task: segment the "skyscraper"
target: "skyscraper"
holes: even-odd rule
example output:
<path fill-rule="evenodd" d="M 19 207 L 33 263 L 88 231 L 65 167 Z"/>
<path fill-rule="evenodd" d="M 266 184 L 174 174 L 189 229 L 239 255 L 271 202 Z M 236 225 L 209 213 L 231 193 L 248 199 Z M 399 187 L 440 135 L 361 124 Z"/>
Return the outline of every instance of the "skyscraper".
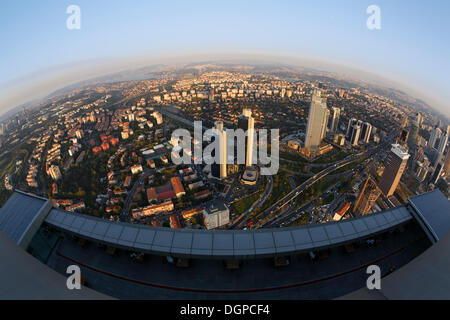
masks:
<path fill-rule="evenodd" d="M 322 127 L 321 138 L 321 140 L 325 138 L 327 132 L 327 128 L 330 114 L 328 107 L 325 112 L 325 115 Z"/>
<path fill-rule="evenodd" d="M 361 140 L 365 143 L 369 143 L 372 130 L 372 126 L 370 123 L 366 122 L 365 121 L 362 125 L 361 132 L 361 136 L 360 134 Z"/>
<path fill-rule="evenodd" d="M 324 125 L 326 122 L 327 110 L 327 99 L 325 93 L 320 90 L 315 89 L 313 93 L 309 113 L 308 124 L 306 133 L 305 144 L 305 148 L 312 149 L 317 149 L 321 142 L 324 129 Z"/>
<path fill-rule="evenodd" d="M 437 149 L 439 154 L 444 154 L 446 146 L 447 146 L 448 138 L 448 136 L 444 133 L 441 137 L 439 142 L 438 147 Z"/>
<path fill-rule="evenodd" d="M 349 140 L 351 145 L 353 146 L 357 146 L 359 141 L 361 130 L 361 126 L 357 124 L 355 124 L 351 127 L 350 134 L 350 138 Z"/>
<path fill-rule="evenodd" d="M 337 133 L 339 124 L 340 116 L 340 108 L 334 107 L 332 108 L 333 112 L 332 119 L 330 130 L 330 132 Z"/>
<path fill-rule="evenodd" d="M 406 148 L 398 144 L 393 144 L 392 148 L 387 157 L 384 171 L 380 181 L 379 187 L 385 196 L 391 196 L 395 191 L 397 187 L 401 177 L 406 167 L 407 162 L 410 156 Z"/>
<path fill-rule="evenodd" d="M 436 184 L 445 173 L 444 171 L 444 167 L 443 167 L 442 163 L 438 163 L 438 165 L 436 167 L 430 182 L 433 184 Z"/>
<path fill-rule="evenodd" d="M 252 166 L 253 162 L 253 154 L 254 134 L 254 118 L 250 116 L 248 118 L 248 134 L 247 138 L 246 155 L 246 165 L 247 167 Z"/>
<path fill-rule="evenodd" d="M 243 130 L 244 132 L 247 131 L 247 135 L 245 143 L 245 155 L 246 159 L 245 160 L 246 166 L 252 166 L 253 158 L 253 154 L 254 132 L 254 119 L 252 116 L 252 111 L 248 108 L 244 108 L 241 116 L 238 117 L 238 128 Z"/>
<path fill-rule="evenodd" d="M 428 142 L 428 146 L 431 148 L 434 148 L 438 139 L 441 137 L 441 130 L 437 127 L 431 131 L 430 137 Z"/>
<path fill-rule="evenodd" d="M 409 138 L 407 143 L 409 148 L 411 149 L 415 149 L 417 146 L 419 130 L 420 123 L 421 121 L 421 117 L 420 113 L 417 113 L 417 114 L 413 121 L 412 122 L 412 126 L 411 126 Z"/>
<path fill-rule="evenodd" d="M 381 195 L 381 191 L 374 181 L 370 175 L 369 175 L 359 196 L 354 208 L 353 212 L 359 215 L 364 215 L 369 213 L 380 195 Z"/>
<path fill-rule="evenodd" d="M 444 177 L 446 177 L 450 176 L 450 151 L 448 151 L 444 161 L 443 169 L 443 173 Z"/>
<path fill-rule="evenodd" d="M 405 129 L 402 129 L 400 134 L 397 140 L 400 145 L 406 146 L 407 144 L 408 139 L 409 135 L 409 131 Z"/>
<path fill-rule="evenodd" d="M 418 112 L 417 114 L 416 112 L 416 115 L 414 119 L 418 126 L 420 127 L 422 123 L 423 119 L 422 115 Z"/>
<path fill-rule="evenodd" d="M 349 120 L 346 132 L 346 136 L 347 140 L 350 140 L 351 136 L 351 130 L 353 125 L 357 124 L 357 119 L 353 118 Z"/>
<path fill-rule="evenodd" d="M 219 152 L 218 159 L 218 163 L 213 163 L 211 166 L 211 172 L 216 178 L 225 179 L 227 176 L 227 139 L 226 132 L 223 127 L 223 121 L 217 121 L 213 124 L 215 125 L 213 131 L 214 138 L 218 143 L 218 151 L 217 149 L 214 151 Z"/>

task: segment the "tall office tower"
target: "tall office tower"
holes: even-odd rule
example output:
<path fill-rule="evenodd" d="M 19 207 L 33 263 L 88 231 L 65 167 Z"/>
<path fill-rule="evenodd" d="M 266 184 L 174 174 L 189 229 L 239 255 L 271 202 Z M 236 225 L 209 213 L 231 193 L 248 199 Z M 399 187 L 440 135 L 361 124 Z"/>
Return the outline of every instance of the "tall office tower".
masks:
<path fill-rule="evenodd" d="M 434 172 L 430 182 L 435 185 L 437 184 L 437 183 L 444 174 L 444 166 L 440 163 L 439 163 L 436 168 Z"/>
<path fill-rule="evenodd" d="M 400 145 L 406 146 L 407 144 L 408 139 L 409 135 L 409 131 L 403 128 L 397 140 Z"/>
<path fill-rule="evenodd" d="M 430 169 L 428 164 L 425 162 L 417 162 L 417 164 L 415 170 L 416 178 L 419 182 L 423 182 L 426 178 L 428 174 Z"/>
<path fill-rule="evenodd" d="M 329 119 L 330 113 L 327 107 L 325 114 L 323 125 L 322 124 L 321 140 L 325 138 L 327 132 L 327 128 Z"/>
<path fill-rule="evenodd" d="M 252 112 L 251 109 L 247 108 L 244 108 L 242 114 L 243 116 L 248 118 L 248 117 L 252 116 Z"/>
<path fill-rule="evenodd" d="M 330 130 L 330 132 L 337 133 L 338 131 L 339 122 L 340 118 L 340 108 L 334 107 L 332 108 L 333 112 L 332 119 Z"/>
<path fill-rule="evenodd" d="M 320 90 L 315 89 L 313 94 L 309 112 L 308 124 L 306 133 L 305 144 L 305 148 L 312 149 L 317 149 L 319 146 L 322 139 L 323 127 L 326 122 L 325 122 L 327 107 L 327 99 L 325 93 Z"/>
<path fill-rule="evenodd" d="M 422 123 L 423 119 L 422 115 L 419 113 L 417 113 L 414 119 L 418 126 L 420 127 Z"/>
<path fill-rule="evenodd" d="M 246 166 L 252 166 L 253 156 L 254 131 L 254 119 L 252 116 L 252 111 L 248 108 L 244 108 L 241 116 L 238 117 L 238 128 L 244 130 L 244 132 L 247 131 L 247 136 L 245 140 L 245 148 Z M 235 154 L 237 150 L 236 145 L 235 150 Z"/>
<path fill-rule="evenodd" d="M 448 138 L 449 137 L 445 134 L 443 134 L 440 138 L 440 139 L 437 150 L 438 150 L 438 153 L 442 155 L 443 154 L 444 154 L 446 146 L 447 146 Z"/>
<path fill-rule="evenodd" d="M 358 120 L 354 118 L 353 118 L 349 120 L 347 128 L 346 135 L 347 140 L 350 140 L 351 136 L 351 130 L 353 125 L 357 124 Z"/>
<path fill-rule="evenodd" d="M 387 157 L 385 168 L 382 176 L 380 182 L 379 186 L 384 195 L 388 197 L 389 196 L 393 195 L 397 187 L 401 177 L 406 167 L 407 162 L 410 156 L 406 148 L 398 144 L 393 144 L 392 148 Z"/>
<path fill-rule="evenodd" d="M 357 146 L 358 144 L 361 132 L 361 126 L 357 124 L 356 124 L 351 127 L 350 135 L 350 139 L 349 140 L 351 145 L 353 146 Z"/>
<path fill-rule="evenodd" d="M 51 176 L 53 180 L 57 180 L 61 179 L 61 173 L 59 167 L 55 165 L 52 165 L 49 169 L 50 176 Z"/>
<path fill-rule="evenodd" d="M 369 175 L 359 196 L 354 208 L 353 212 L 359 215 L 364 215 L 369 214 L 373 206 L 381 194 L 381 191 L 374 181 L 370 175 Z"/>
<path fill-rule="evenodd" d="M 0 135 L 4 135 L 5 133 L 4 123 L 1 123 L 0 126 Z"/>
<path fill-rule="evenodd" d="M 447 125 L 446 128 L 446 132 L 447 136 L 450 136 L 450 125 Z"/>
<path fill-rule="evenodd" d="M 415 149 L 417 145 L 418 140 L 419 126 L 418 118 L 416 117 L 415 121 L 412 122 L 412 126 L 410 130 L 410 133 L 408 141 L 408 147 L 411 149 Z"/>
<path fill-rule="evenodd" d="M 408 119 L 406 115 L 403 115 L 401 121 L 401 128 L 403 129 L 407 126 L 408 122 Z"/>
<path fill-rule="evenodd" d="M 369 123 L 368 122 L 364 122 L 362 125 L 361 132 L 361 140 L 366 143 L 369 143 L 372 130 L 372 125 Z"/>
<path fill-rule="evenodd" d="M 247 167 L 252 166 L 253 162 L 253 157 L 254 131 L 255 133 L 254 126 L 254 118 L 250 116 L 248 119 L 248 134 L 247 138 L 246 155 L 246 165 Z"/>
<path fill-rule="evenodd" d="M 213 176 L 217 178 L 224 179 L 227 177 L 227 139 L 226 132 L 223 127 L 223 121 L 217 121 L 213 124 L 215 125 L 213 131 L 214 138 L 218 143 L 218 149 L 220 150 L 215 150 L 214 155 L 215 157 L 215 152 L 219 151 L 219 163 L 213 163 L 211 166 L 211 172 Z"/>
<path fill-rule="evenodd" d="M 428 153 L 429 159 L 431 160 L 431 164 L 433 167 L 437 166 L 437 165 L 441 160 L 443 158 L 443 154 L 438 152 L 438 150 L 434 148 L 432 148 Z"/>
<path fill-rule="evenodd" d="M 431 132 L 430 137 L 428 142 L 428 146 L 431 148 L 434 148 L 438 139 L 440 138 L 442 133 L 440 129 L 437 127 L 435 127 Z"/>
<path fill-rule="evenodd" d="M 443 173 L 444 177 L 446 177 L 450 176 L 450 151 L 449 149 L 445 158 L 443 168 Z"/>

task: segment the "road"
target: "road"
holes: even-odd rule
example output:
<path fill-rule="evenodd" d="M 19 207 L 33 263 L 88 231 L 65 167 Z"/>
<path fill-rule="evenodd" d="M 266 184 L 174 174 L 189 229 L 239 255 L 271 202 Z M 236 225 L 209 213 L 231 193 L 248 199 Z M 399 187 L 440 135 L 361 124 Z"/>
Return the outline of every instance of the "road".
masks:
<path fill-rule="evenodd" d="M 246 219 L 252 212 L 263 204 L 267 199 L 271 193 L 273 188 L 273 177 L 271 176 L 266 176 L 268 181 L 264 192 L 257 201 L 254 202 L 249 209 L 240 215 L 233 223 L 231 227 L 232 228 L 242 228 L 244 225 L 247 219 Z"/>
<path fill-rule="evenodd" d="M 122 214 L 120 216 L 120 221 L 124 222 L 128 222 L 130 217 L 129 213 L 130 211 L 130 205 L 138 187 L 143 186 L 145 180 L 150 174 L 154 173 L 154 169 L 145 169 L 145 170 L 139 178 L 133 185 L 132 189 L 128 192 L 127 197 L 124 203 Z"/>
<path fill-rule="evenodd" d="M 290 212 L 287 209 L 284 213 L 288 214 L 280 214 L 274 217 L 265 223 L 261 224 L 261 227 L 277 227 L 284 224 L 289 222 L 294 219 L 300 214 L 305 211 L 309 211 L 316 201 L 318 199 L 322 197 L 331 190 L 336 187 L 337 183 L 336 183 L 323 192 L 319 195 L 300 207 L 300 208 L 294 211 Z M 338 199 L 343 195 L 339 195 L 337 199 Z M 335 200 L 330 204 L 330 208 Z M 346 173 L 342 175 L 350 175 Z"/>
<path fill-rule="evenodd" d="M 292 201 L 297 197 L 302 194 L 304 190 L 308 188 L 329 174 L 364 157 L 373 155 L 380 151 L 384 148 L 391 144 L 391 140 L 395 135 L 394 133 L 389 136 L 386 142 L 376 147 L 370 149 L 364 152 L 349 156 L 337 162 L 333 165 L 325 169 L 303 183 L 279 200 L 274 204 L 256 217 L 251 220 L 254 222 L 252 228 L 256 228 L 261 226 L 257 221 L 265 218 L 269 216 L 283 207 Z"/>

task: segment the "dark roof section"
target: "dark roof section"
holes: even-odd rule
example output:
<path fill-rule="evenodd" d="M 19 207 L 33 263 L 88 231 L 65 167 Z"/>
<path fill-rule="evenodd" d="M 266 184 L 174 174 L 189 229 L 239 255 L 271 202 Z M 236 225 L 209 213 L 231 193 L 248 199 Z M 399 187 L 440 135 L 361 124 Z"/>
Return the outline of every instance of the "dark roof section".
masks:
<path fill-rule="evenodd" d="M 363 288 L 340 298 L 346 300 L 383 300 L 387 299 L 394 300 L 433 300 L 437 299 L 442 300 L 446 300 L 450 299 L 450 278 L 447 273 L 450 269 L 450 256 L 448 253 L 450 250 L 450 232 L 439 240 L 439 241 L 409 263 L 399 269 L 381 280 L 381 290 L 371 290 Z"/>
<path fill-rule="evenodd" d="M 432 242 L 435 243 L 449 232 L 450 232 L 450 203 L 444 195 L 437 189 L 436 189 L 428 193 L 412 197 L 408 200 L 410 204 L 414 209 L 412 212 L 413 215 L 422 227 Z"/>

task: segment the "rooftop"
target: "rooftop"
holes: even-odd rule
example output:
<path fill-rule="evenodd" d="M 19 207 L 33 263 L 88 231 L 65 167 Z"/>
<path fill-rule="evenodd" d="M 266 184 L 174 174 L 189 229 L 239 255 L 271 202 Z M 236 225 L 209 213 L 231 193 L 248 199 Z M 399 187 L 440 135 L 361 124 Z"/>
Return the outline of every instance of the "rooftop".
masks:
<path fill-rule="evenodd" d="M 12 195 L 4 206 L 0 210 L 0 231 L 4 232 L 12 241 L 24 248 L 26 247 L 30 239 L 29 234 L 32 237 L 39 227 L 47 213 L 51 203 L 48 199 L 42 198 L 19 191 L 17 191 Z"/>
<path fill-rule="evenodd" d="M 436 189 L 428 193 L 409 198 L 409 202 L 414 209 L 412 212 L 417 221 L 420 223 L 433 243 L 438 241 L 450 231 L 450 203 L 444 195 L 437 189 Z"/>

